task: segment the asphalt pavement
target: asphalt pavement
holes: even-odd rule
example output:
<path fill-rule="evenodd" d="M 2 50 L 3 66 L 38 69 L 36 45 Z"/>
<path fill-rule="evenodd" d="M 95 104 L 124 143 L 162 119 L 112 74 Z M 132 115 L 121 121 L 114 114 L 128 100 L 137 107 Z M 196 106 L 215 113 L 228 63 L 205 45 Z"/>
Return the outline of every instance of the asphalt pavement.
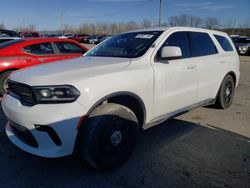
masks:
<path fill-rule="evenodd" d="M 199 108 L 193 111 L 159 125 L 143 131 L 140 136 L 140 140 L 136 150 L 127 163 L 115 171 L 103 173 L 94 170 L 72 156 L 56 159 L 47 159 L 33 156 L 22 151 L 15 147 L 8 139 L 4 131 L 6 120 L 0 107 L 0 187 L 3 188 L 21 187 L 25 188 L 34 187 L 68 187 L 72 188 L 77 187 L 105 187 L 109 188 L 116 187 L 151 187 L 155 188 L 178 187 L 250 187 L 250 57 L 241 57 L 241 75 L 240 82 L 235 95 L 235 99 L 232 106 L 228 109 L 224 110 L 220 110 L 209 108 Z"/>

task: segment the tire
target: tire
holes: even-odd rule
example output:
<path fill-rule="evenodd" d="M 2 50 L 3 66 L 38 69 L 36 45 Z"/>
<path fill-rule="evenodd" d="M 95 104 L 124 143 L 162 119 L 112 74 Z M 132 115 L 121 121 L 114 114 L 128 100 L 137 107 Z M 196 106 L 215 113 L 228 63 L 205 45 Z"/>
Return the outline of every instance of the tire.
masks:
<path fill-rule="evenodd" d="M 80 157 L 86 162 L 96 169 L 105 171 L 114 169 L 125 163 L 130 156 L 134 150 L 136 145 L 139 129 L 138 121 L 135 115 L 131 110 L 124 106 L 117 104 L 110 103 L 106 103 L 98 107 L 91 113 L 80 131 Z"/>
<path fill-rule="evenodd" d="M 0 75 L 0 96 L 3 96 L 6 91 L 7 85 L 6 86 L 8 76 L 13 72 L 11 71 L 7 71 L 3 73 Z"/>
<path fill-rule="evenodd" d="M 227 75 L 224 79 L 219 90 L 217 97 L 216 103 L 216 107 L 220 108 L 221 109 L 225 109 L 231 106 L 231 105 L 233 101 L 235 90 L 235 84 L 232 76 L 231 75 Z"/>

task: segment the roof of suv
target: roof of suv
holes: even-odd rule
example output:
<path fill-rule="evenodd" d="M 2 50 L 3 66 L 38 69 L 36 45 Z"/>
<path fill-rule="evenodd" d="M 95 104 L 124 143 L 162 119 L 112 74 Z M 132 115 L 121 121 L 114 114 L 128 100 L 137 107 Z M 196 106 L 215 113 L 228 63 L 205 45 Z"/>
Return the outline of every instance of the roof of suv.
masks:
<path fill-rule="evenodd" d="M 218 33 L 225 34 L 225 33 L 220 31 L 207 29 L 202 28 L 190 27 L 153 27 L 151 28 L 139 29 L 137 30 L 129 31 L 126 33 L 132 32 L 136 32 L 151 31 L 160 31 L 175 30 L 179 30 L 194 31 L 206 32 L 210 33 L 210 32 L 214 33 Z"/>

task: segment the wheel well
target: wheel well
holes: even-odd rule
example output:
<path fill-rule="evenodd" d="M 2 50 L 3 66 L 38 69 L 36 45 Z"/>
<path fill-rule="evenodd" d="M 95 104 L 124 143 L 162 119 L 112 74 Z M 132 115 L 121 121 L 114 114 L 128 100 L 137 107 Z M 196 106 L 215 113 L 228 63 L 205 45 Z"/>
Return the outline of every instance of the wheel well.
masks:
<path fill-rule="evenodd" d="M 119 92 L 107 96 L 98 101 L 89 111 L 87 114 L 87 116 L 96 108 L 104 103 L 113 103 L 122 105 L 127 107 L 131 110 L 133 111 L 137 118 L 140 126 L 142 127 L 145 122 L 146 114 L 145 106 L 141 99 L 136 95 L 132 93 L 126 92 Z"/>
<path fill-rule="evenodd" d="M 232 72 L 230 72 L 226 75 L 231 75 L 233 79 L 234 83 L 235 86 L 236 84 L 236 80 L 237 82 L 235 73 L 231 71 Z"/>
<path fill-rule="evenodd" d="M 19 69 L 8 69 L 6 70 L 5 70 L 1 72 L 0 71 L 0 75 L 4 73 L 10 71 L 14 71 Z"/>
<path fill-rule="evenodd" d="M 119 95 L 117 96 L 111 97 L 107 99 L 107 102 L 110 103 L 114 103 L 122 105 L 127 107 L 133 111 L 137 118 L 140 125 L 142 126 L 144 123 L 145 113 L 145 109 L 144 105 L 141 100 L 137 97 L 129 95 Z"/>

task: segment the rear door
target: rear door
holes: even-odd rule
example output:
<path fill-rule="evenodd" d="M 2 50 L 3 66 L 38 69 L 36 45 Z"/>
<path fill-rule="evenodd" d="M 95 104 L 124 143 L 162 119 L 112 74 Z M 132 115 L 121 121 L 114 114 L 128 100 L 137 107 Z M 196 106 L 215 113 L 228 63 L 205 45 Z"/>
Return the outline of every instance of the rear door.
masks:
<path fill-rule="evenodd" d="M 58 55 L 63 59 L 68 59 L 72 58 L 81 57 L 87 50 L 72 42 L 55 42 L 53 43 L 55 47 L 56 48 L 57 48 L 59 54 Z"/>
<path fill-rule="evenodd" d="M 192 60 L 196 62 L 197 63 L 198 77 L 198 83 L 197 96 L 196 103 L 204 101 L 208 99 L 213 99 L 215 96 L 216 91 L 217 93 L 217 87 L 220 73 L 221 69 L 219 68 L 220 56 L 216 47 L 211 37 L 208 33 L 204 32 L 199 32 L 193 31 L 195 32 L 188 32 L 188 33 L 190 44 Z"/>

